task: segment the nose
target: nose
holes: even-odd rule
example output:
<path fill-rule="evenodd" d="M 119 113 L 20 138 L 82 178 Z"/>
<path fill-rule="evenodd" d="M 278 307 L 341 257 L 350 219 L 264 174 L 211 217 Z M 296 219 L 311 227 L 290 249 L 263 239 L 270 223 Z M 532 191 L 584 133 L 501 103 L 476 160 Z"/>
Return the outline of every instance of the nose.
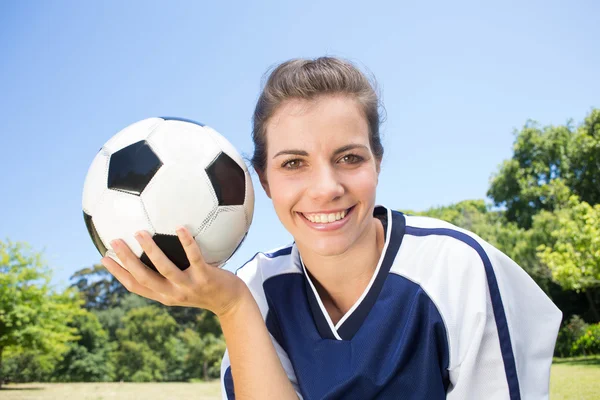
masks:
<path fill-rule="evenodd" d="M 319 166 L 318 168 L 314 168 L 313 173 L 309 182 L 308 193 L 312 199 L 322 201 L 331 201 L 341 197 L 345 193 L 345 188 L 342 182 L 341 177 L 332 165 L 328 165 L 326 166 Z"/>

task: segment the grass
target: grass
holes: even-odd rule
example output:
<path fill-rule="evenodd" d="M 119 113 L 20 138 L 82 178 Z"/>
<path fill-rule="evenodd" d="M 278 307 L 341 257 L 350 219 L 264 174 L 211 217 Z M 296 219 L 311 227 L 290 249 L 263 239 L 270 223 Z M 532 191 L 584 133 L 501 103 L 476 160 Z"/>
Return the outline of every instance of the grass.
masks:
<path fill-rule="evenodd" d="M 560 359 L 554 359 L 551 372 L 550 391 L 552 400 L 594 400 L 600 398 L 600 356 L 593 356 L 589 357 L 568 358 Z"/>
<path fill-rule="evenodd" d="M 220 399 L 220 385 L 218 381 L 207 383 L 80 383 L 58 384 L 13 384 L 7 385 L 0 390 L 0 399 L 5 400 L 37 400 L 56 399 L 107 400 L 111 399 L 120 400 L 133 400 L 174 399 L 215 400 Z M 573 358 L 555 359 L 551 369 L 550 400 L 594 400 L 600 398 L 600 355 L 586 358 Z"/>
<path fill-rule="evenodd" d="M 5 400 L 39 400 L 54 399 L 67 400 L 71 399 L 84 400 L 138 400 L 150 400 L 154 399 L 177 400 L 192 399 L 197 400 L 216 400 L 221 398 L 219 380 L 207 383 L 68 383 L 62 384 L 58 383 L 10 384 L 0 389 L 0 399 Z"/>

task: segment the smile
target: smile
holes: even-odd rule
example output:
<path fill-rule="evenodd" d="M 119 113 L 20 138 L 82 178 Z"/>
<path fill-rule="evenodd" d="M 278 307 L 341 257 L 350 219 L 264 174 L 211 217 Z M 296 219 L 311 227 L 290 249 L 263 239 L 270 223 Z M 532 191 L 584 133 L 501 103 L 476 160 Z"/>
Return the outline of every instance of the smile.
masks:
<path fill-rule="evenodd" d="M 318 224 L 330 224 L 344 219 L 350 212 L 354 206 L 345 210 L 329 213 L 299 213 L 307 220 L 313 223 Z"/>

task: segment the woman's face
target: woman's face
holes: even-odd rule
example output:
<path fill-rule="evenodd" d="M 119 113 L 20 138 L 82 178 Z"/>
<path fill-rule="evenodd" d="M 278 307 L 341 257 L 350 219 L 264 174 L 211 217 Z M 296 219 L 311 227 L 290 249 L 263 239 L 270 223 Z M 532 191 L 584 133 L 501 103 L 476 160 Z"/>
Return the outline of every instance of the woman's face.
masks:
<path fill-rule="evenodd" d="M 324 256 L 342 254 L 365 235 L 372 223 L 379 169 L 379 165 L 370 148 L 368 124 L 358 102 L 351 97 L 341 96 L 323 96 L 313 100 L 291 100 L 281 105 L 267 123 L 267 156 L 266 169 L 260 178 L 268 196 L 272 199 L 276 213 L 285 227 L 292 235 L 299 246 Z"/>

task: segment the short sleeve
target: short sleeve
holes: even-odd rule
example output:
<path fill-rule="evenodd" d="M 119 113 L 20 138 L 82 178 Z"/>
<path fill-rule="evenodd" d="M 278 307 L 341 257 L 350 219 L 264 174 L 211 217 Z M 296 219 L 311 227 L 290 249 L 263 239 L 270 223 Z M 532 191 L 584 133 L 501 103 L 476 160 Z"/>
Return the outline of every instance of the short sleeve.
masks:
<path fill-rule="evenodd" d="M 476 321 L 462 331 L 460 335 L 456 335 L 459 359 L 450 372 L 451 385 L 447 395 L 447 400 L 490 399 L 530 400 L 548 399 L 550 371 L 555 343 L 562 316 L 561 312 L 523 269 L 507 256 L 486 242 L 478 241 L 471 245 L 479 255 L 477 262 L 485 271 L 485 296 L 467 297 L 467 301 L 480 303 L 466 308 L 480 310 L 471 320 Z"/>

